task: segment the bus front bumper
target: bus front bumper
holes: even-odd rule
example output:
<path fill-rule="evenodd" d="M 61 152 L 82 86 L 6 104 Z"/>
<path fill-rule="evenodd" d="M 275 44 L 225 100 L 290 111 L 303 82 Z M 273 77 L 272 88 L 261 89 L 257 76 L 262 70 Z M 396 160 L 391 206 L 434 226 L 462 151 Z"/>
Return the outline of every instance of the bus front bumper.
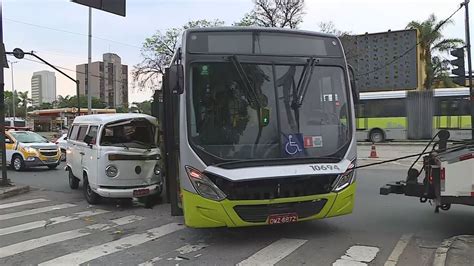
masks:
<path fill-rule="evenodd" d="M 190 227 L 197 228 L 222 227 L 238 227 L 262 225 L 267 225 L 267 216 L 270 214 L 283 214 L 289 211 L 298 213 L 298 221 L 312 220 L 338 216 L 352 213 L 354 202 L 356 187 L 356 183 L 354 183 L 338 193 L 333 192 L 325 194 L 287 198 L 282 198 L 266 200 L 231 200 L 225 199 L 219 202 L 207 199 L 185 190 L 182 190 L 182 196 L 184 211 L 185 224 Z M 276 210 L 281 209 L 283 213 Z"/>

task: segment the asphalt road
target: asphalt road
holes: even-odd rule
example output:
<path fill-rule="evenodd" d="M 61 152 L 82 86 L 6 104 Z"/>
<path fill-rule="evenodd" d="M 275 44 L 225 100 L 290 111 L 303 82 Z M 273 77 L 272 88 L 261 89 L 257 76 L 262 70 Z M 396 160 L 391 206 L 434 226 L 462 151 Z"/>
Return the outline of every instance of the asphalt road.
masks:
<path fill-rule="evenodd" d="M 394 195 L 388 196 L 379 196 L 379 188 L 390 181 L 403 179 L 406 169 L 398 164 L 369 169 L 359 170 L 355 211 L 351 215 L 323 220 L 277 226 L 231 229 L 214 229 L 200 230 L 182 227 L 182 218 L 169 216 L 169 205 L 163 203 L 147 210 L 137 203 L 129 205 L 115 202 L 108 202 L 99 206 L 91 207 L 84 201 L 81 191 L 71 191 L 68 186 L 66 173 L 62 170 L 42 170 L 17 173 L 9 171 L 9 177 L 15 182 L 31 185 L 42 189 L 11 199 L 0 201 L 0 265 L 14 265 L 35 264 L 48 261 L 54 265 L 62 262 L 75 263 L 87 262 L 93 265 L 136 265 L 151 260 L 158 265 L 234 265 L 240 262 L 256 264 L 263 258 L 267 260 L 277 257 L 277 265 L 362 265 L 365 256 L 369 265 L 396 265 L 386 261 L 390 258 L 402 265 L 431 265 L 434 251 L 443 240 L 454 235 L 474 234 L 474 229 L 471 222 L 474 218 L 474 213 L 471 207 L 453 206 L 449 212 L 434 213 L 434 208 L 427 203 L 421 204 L 418 199 Z M 37 214 L 11 218 L 11 213 L 23 213 L 28 210 L 71 203 L 75 205 Z M 131 220 L 117 227 L 103 229 L 91 228 L 94 223 L 109 224 L 111 220 L 132 215 Z M 6 203 L 45 198 L 49 201 L 8 208 L 2 208 Z M 77 229 L 85 235 L 57 243 L 46 243 L 48 238 L 57 239 L 71 235 Z M 85 217 L 78 216 L 79 212 L 97 210 L 104 210 L 109 212 Z M 356 251 L 352 261 L 339 260 L 351 247 Z M 34 223 L 41 226 L 17 232 L 18 225 Z M 152 233 L 146 231 L 160 226 Z M 32 251 L 18 253 L 26 248 Z M 31 239 L 36 239 L 34 246 Z"/>

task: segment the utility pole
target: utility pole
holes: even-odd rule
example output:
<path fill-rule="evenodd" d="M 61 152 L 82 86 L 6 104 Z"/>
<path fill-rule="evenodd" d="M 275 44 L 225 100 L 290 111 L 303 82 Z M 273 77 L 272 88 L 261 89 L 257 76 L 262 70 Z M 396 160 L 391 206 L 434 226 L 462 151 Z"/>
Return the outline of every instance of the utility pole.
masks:
<path fill-rule="evenodd" d="M 14 84 L 14 70 L 13 65 L 19 62 L 17 61 L 10 61 L 11 71 L 11 77 L 12 95 L 12 109 L 13 119 L 13 123 L 15 126 L 16 112 L 16 98 Z"/>
<path fill-rule="evenodd" d="M 470 100 L 471 122 L 471 137 L 473 141 L 474 139 L 474 91 L 472 81 L 472 71 L 471 52 L 470 37 L 469 16 L 469 12 L 468 5 L 470 1 L 471 0 L 465 0 L 463 4 L 465 8 L 465 32 L 467 56 L 468 64 L 468 77 L 470 92 Z"/>
<path fill-rule="evenodd" d="M 87 84 L 86 82 L 87 92 L 88 112 L 89 115 L 92 114 L 92 107 L 91 80 L 91 60 L 92 40 L 92 9 L 93 8 L 89 7 L 89 12 L 88 33 L 88 57 L 87 78 Z"/>
<path fill-rule="evenodd" d="M 4 93 L 4 68 L 7 63 L 3 60 L 6 60 L 5 51 L 3 40 L 3 31 L 2 4 L 2 0 L 0 0 L 0 130 L 2 134 L 0 134 L 0 142 L 1 164 L 1 168 L 2 178 L 0 184 L 0 186 L 8 186 L 10 183 L 7 177 L 6 155 L 5 144 L 5 134 L 3 134 L 5 127 L 4 119 L 5 114 Z"/>

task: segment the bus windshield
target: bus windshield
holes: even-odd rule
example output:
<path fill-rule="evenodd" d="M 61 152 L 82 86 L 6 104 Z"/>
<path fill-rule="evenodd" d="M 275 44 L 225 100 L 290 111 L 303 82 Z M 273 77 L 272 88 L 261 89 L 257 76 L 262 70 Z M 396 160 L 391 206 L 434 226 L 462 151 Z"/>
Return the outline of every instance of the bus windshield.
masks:
<path fill-rule="evenodd" d="M 304 80 L 304 74 L 308 67 L 304 65 L 259 64 L 241 63 L 241 73 L 232 62 L 213 62 L 211 63 L 195 63 L 191 65 L 191 79 L 189 120 L 190 142 L 196 151 L 202 151 L 216 159 L 227 160 L 297 158 L 314 158 L 332 156 L 349 142 L 351 138 L 348 107 L 348 98 L 343 68 L 335 66 L 314 66 L 308 78 L 306 93 L 299 97 L 302 87 L 298 85 Z M 261 106 L 255 106 L 256 101 Z"/>

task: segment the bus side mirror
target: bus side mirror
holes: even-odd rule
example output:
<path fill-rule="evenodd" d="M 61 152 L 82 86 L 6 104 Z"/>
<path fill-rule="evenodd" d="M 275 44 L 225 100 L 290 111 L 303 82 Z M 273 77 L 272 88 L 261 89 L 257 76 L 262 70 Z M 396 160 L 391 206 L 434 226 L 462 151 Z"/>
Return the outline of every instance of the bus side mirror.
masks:
<path fill-rule="evenodd" d="M 359 93 L 358 89 L 356 85 L 355 78 L 355 72 L 352 66 L 350 65 L 348 65 L 348 66 L 350 81 L 351 90 L 354 102 L 354 103 L 358 103 L 359 101 Z"/>
<path fill-rule="evenodd" d="M 180 64 L 174 64 L 169 67 L 169 73 L 168 77 L 169 87 L 170 88 L 172 93 L 175 94 L 182 94 L 184 91 L 184 70 L 182 65 Z"/>

